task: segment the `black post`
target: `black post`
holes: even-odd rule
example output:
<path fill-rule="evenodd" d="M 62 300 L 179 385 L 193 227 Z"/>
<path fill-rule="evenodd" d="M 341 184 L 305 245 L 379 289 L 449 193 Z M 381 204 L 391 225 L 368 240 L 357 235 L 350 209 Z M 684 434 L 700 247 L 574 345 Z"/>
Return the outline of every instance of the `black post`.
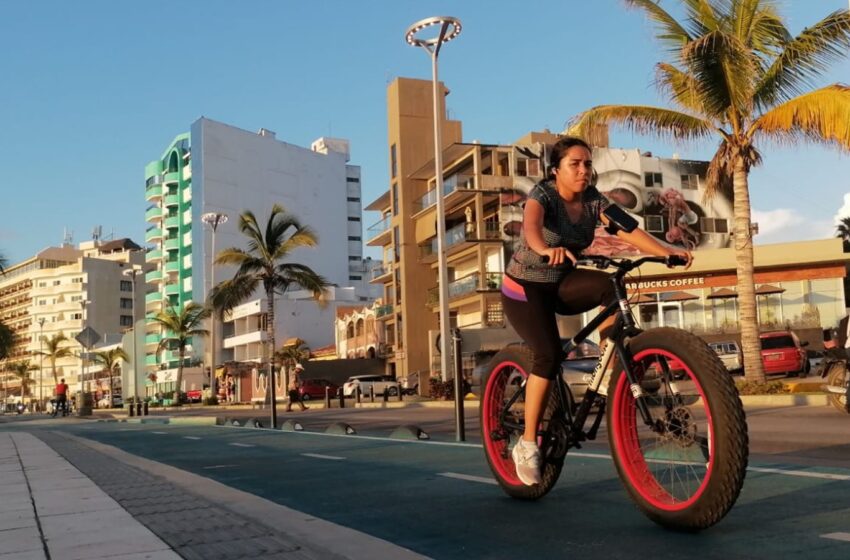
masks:
<path fill-rule="evenodd" d="M 339 387 L 338 390 L 339 404 L 341 409 L 346 407 L 345 406 L 345 400 L 344 396 L 343 387 Z"/>
<path fill-rule="evenodd" d="M 361 391 L 359 385 L 359 383 L 355 389 L 356 393 L 356 402 L 357 404 L 361 404 Z"/>
<path fill-rule="evenodd" d="M 456 428 L 456 441 L 460 442 L 465 441 L 465 429 L 464 406 L 462 358 L 461 353 L 462 343 L 459 329 L 452 329 L 454 360 L 454 384 L 455 406 Z"/>
<path fill-rule="evenodd" d="M 384 403 L 388 402 L 388 396 L 389 390 L 386 386 L 383 392 L 382 399 Z"/>
<path fill-rule="evenodd" d="M 375 403 L 374 385 L 370 385 L 370 399 L 371 403 Z"/>
<path fill-rule="evenodd" d="M 145 416 L 147 416 L 149 413 L 149 406 L 148 401 L 144 401 L 144 402 L 142 405 L 140 402 L 140 406 L 143 406 L 143 411 Z"/>
<path fill-rule="evenodd" d="M 326 409 L 330 409 L 331 405 L 330 397 L 329 386 L 325 385 L 325 407 Z"/>
<path fill-rule="evenodd" d="M 137 408 L 137 416 L 141 416 L 142 414 L 142 402 L 138 402 L 134 404 Z M 145 410 L 144 414 L 147 415 L 147 408 L 145 405 Z"/>
<path fill-rule="evenodd" d="M 276 404 L 275 381 L 274 359 L 272 358 L 269 362 L 270 375 L 269 378 L 269 385 L 271 409 L 271 429 L 277 429 L 277 413 Z"/>
<path fill-rule="evenodd" d="M 135 398 L 133 402 L 129 402 L 127 403 L 129 408 L 129 416 L 132 417 L 134 416 L 135 408 Z"/>

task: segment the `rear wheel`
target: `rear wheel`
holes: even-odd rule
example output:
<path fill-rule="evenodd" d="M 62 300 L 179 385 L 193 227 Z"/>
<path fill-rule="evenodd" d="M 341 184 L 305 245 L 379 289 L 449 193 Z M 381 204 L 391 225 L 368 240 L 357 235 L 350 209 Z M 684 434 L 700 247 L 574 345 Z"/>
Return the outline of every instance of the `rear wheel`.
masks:
<path fill-rule="evenodd" d="M 847 388 L 847 366 L 840 362 L 831 364 L 827 374 L 827 384 L 832 387 Z M 828 400 L 832 406 L 842 412 L 850 412 L 850 408 L 848 408 L 848 398 L 846 390 L 843 394 L 827 391 Z"/>
<path fill-rule="evenodd" d="M 566 451 L 561 444 L 565 429 L 561 420 L 550 421 L 552 417 L 559 419 L 562 415 L 557 394 L 553 391 L 548 403 L 541 426 L 542 436 L 538 440 L 543 456 L 542 483 L 527 487 L 518 478 L 511 453 L 522 434 L 521 430 L 506 427 L 499 418 L 507 403 L 521 390 L 523 381 L 527 378 L 532 365 L 531 351 L 521 346 L 510 346 L 492 358 L 490 369 L 482 379 L 483 390 L 480 407 L 480 423 L 485 455 L 489 466 L 500 486 L 510 497 L 531 500 L 543 497 L 555 485 L 562 469 Z M 515 424 L 524 424 L 524 393 L 510 406 L 505 419 Z"/>
<path fill-rule="evenodd" d="M 743 485 L 748 457 L 748 439 L 745 415 L 735 386 L 716 354 L 698 337 L 678 329 L 658 328 L 643 333 L 629 341 L 634 372 L 643 387 L 649 379 L 659 384 L 657 390 L 643 397 L 654 425 L 648 427 L 644 422 L 626 375 L 621 369 L 616 370 L 610 382 L 607 424 L 612 453 L 617 470 L 631 498 L 650 519 L 667 528 L 689 531 L 705 529 L 720 521 L 734 504 Z M 671 363 L 682 378 L 673 380 Z"/>

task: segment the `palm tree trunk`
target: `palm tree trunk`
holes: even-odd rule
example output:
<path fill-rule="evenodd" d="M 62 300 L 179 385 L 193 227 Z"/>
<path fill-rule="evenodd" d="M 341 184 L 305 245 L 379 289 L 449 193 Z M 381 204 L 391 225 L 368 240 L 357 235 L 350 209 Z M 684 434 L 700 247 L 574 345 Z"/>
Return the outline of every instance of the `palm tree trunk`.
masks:
<path fill-rule="evenodd" d="M 754 284 L 754 272 L 753 239 L 751 227 L 751 211 L 748 187 L 748 175 L 743 158 L 737 155 L 733 175 L 734 211 L 734 237 L 737 277 L 738 307 L 742 349 L 743 350 L 745 379 L 750 382 L 765 383 L 765 376 L 761 359 L 761 350 L 756 312 L 756 300 Z"/>
<path fill-rule="evenodd" d="M 267 306 L 267 326 L 268 342 L 270 346 L 269 369 L 269 387 L 267 393 L 269 395 L 271 407 L 271 427 L 276 430 L 277 426 L 276 396 L 275 385 L 274 358 L 275 338 L 274 321 L 275 317 L 274 304 L 274 290 L 266 288 Z"/>
<path fill-rule="evenodd" d="M 180 406 L 181 402 L 180 398 L 180 394 L 182 382 L 183 366 L 184 359 L 185 353 L 185 344 L 181 344 L 179 348 L 178 359 L 179 359 L 177 372 L 176 383 L 176 387 L 174 393 L 174 400 L 172 404 L 176 406 Z"/>
<path fill-rule="evenodd" d="M 58 380 L 56 370 L 56 363 L 55 357 L 51 357 L 50 360 L 52 371 L 53 378 L 54 382 L 54 386 L 58 384 Z"/>
<path fill-rule="evenodd" d="M 112 364 L 110 364 L 109 371 L 109 387 L 108 408 L 112 408 L 113 404 L 113 400 L 114 390 L 113 386 L 114 370 Z"/>

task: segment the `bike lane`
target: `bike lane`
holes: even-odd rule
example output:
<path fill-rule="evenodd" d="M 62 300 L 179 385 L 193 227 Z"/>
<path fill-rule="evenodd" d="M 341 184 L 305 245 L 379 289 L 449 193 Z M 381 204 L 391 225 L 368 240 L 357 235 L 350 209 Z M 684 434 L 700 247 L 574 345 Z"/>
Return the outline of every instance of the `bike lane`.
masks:
<path fill-rule="evenodd" d="M 850 469 L 796 468 L 797 475 L 781 474 L 794 466 L 759 464 L 749 471 L 740 499 L 727 518 L 715 527 L 697 535 L 671 533 L 654 525 L 631 505 L 609 459 L 601 452 L 571 452 L 559 483 L 548 496 L 534 503 L 508 499 L 493 483 L 480 446 L 411 442 L 305 433 L 287 433 L 239 428 L 101 424 L 66 427 L 74 433 L 214 480 L 314 516 L 370 534 L 434 558 L 478 557 L 503 558 L 531 555 L 550 557 L 579 555 L 589 558 L 627 558 L 642 550 L 656 558 L 674 558 L 695 553 L 702 558 L 774 558 L 804 553 L 807 558 L 850 558 L 850 543 L 840 537 L 850 531 Z"/>

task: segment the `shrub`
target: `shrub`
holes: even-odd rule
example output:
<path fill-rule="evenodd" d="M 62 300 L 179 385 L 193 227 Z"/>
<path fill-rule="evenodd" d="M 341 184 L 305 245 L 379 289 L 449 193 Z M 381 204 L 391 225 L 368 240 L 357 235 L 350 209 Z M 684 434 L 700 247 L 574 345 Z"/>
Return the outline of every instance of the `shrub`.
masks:
<path fill-rule="evenodd" d="M 431 377 L 429 382 L 430 396 L 435 399 L 440 400 L 454 400 L 454 386 L 451 380 L 444 382 L 438 377 Z"/>
<path fill-rule="evenodd" d="M 203 398 L 203 404 L 206 405 L 218 405 L 219 403 L 217 396 L 212 396 L 208 397 Z"/>
<path fill-rule="evenodd" d="M 770 381 L 763 383 L 755 383 L 744 380 L 740 380 L 736 382 L 736 386 L 740 395 L 763 395 L 786 394 L 791 392 L 789 386 L 781 381 Z"/>

